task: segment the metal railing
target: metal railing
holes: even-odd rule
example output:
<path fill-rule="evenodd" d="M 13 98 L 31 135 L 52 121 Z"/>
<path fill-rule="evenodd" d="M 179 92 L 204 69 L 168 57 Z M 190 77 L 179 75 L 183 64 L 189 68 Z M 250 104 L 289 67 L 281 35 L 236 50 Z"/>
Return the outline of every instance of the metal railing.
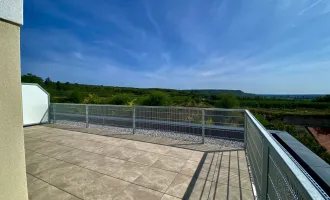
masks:
<path fill-rule="evenodd" d="M 207 108 L 168 107 L 144 106 L 108 105 L 80 104 L 59 104 L 55 103 L 51 105 L 50 119 L 53 123 L 57 121 L 67 121 L 84 123 L 87 128 L 92 124 L 94 125 L 98 125 L 128 128 L 134 133 L 141 130 L 149 130 L 176 133 L 182 133 L 200 136 L 203 143 L 205 137 L 210 137 L 235 140 L 240 141 L 244 141 L 244 110 L 227 109 Z"/>
<path fill-rule="evenodd" d="M 310 179 L 308 175 L 300 166 L 277 142 L 271 135 L 249 111 L 246 111 L 245 128 L 246 142 L 245 140 L 247 156 L 252 174 L 258 199 L 325 199 L 322 192 L 314 181 Z"/>
<path fill-rule="evenodd" d="M 50 122 L 55 123 L 61 121 L 66 121 L 83 123 L 87 128 L 92 124 L 128 128 L 133 134 L 140 130 L 149 130 L 167 132 L 179 132 L 187 134 L 192 134 L 201 136 L 203 143 L 205 137 L 216 137 L 244 141 L 244 147 L 247 154 L 247 158 L 252 176 L 256 195 L 258 199 L 326 199 L 322 191 L 318 186 L 302 168 L 271 135 L 249 111 L 236 109 L 198 108 L 176 107 L 125 106 L 109 105 L 69 104 L 51 104 L 50 113 Z"/>

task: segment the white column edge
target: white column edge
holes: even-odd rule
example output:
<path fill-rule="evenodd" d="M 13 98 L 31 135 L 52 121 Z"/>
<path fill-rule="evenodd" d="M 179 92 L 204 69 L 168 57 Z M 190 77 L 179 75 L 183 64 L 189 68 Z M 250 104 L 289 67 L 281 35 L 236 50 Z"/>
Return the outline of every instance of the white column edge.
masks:
<path fill-rule="evenodd" d="M 23 25 L 23 0 L 0 0 L 0 19 L 14 23 L 14 24 Z"/>

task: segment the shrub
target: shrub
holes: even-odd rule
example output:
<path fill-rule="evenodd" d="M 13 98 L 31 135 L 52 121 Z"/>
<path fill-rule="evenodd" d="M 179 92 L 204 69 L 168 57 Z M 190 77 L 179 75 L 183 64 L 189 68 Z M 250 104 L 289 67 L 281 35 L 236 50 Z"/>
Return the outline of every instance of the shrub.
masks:
<path fill-rule="evenodd" d="M 142 105 L 151 106 L 169 106 L 173 103 L 172 102 L 168 95 L 164 93 L 159 91 L 155 91 L 150 94 L 144 99 L 143 99 L 141 103 Z"/>
<path fill-rule="evenodd" d="M 125 94 L 119 94 L 115 96 L 111 99 L 110 100 L 108 103 L 110 104 L 119 105 L 124 105 L 129 104 L 127 103 L 131 101 L 130 96 L 129 96 Z"/>
<path fill-rule="evenodd" d="M 216 101 L 216 107 L 221 108 L 234 108 L 239 107 L 240 103 L 236 96 L 234 95 L 224 94 L 226 95 L 220 95 L 217 97 L 221 100 Z"/>
<path fill-rule="evenodd" d="M 95 94 L 89 94 L 86 98 L 85 96 L 84 103 L 89 104 L 99 104 L 101 101 L 99 97 Z"/>
<path fill-rule="evenodd" d="M 67 99 L 68 102 L 77 103 L 81 103 L 83 101 L 83 97 L 81 93 L 77 90 L 74 91 L 69 93 L 69 95 Z"/>

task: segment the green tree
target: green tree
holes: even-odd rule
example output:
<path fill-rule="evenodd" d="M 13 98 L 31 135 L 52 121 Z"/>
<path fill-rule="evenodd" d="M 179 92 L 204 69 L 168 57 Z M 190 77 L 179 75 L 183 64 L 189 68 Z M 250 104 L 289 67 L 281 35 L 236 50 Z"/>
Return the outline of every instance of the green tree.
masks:
<path fill-rule="evenodd" d="M 36 83 L 40 85 L 40 86 L 44 86 L 44 82 L 42 78 L 38 76 L 34 75 L 30 73 L 29 73 L 27 74 L 26 74 L 22 76 L 21 77 L 21 81 L 24 83 Z"/>
<path fill-rule="evenodd" d="M 222 94 L 224 95 L 220 95 L 217 97 L 221 100 L 216 101 L 216 107 L 221 108 L 234 108 L 239 107 L 240 103 L 238 99 L 235 95 L 227 94 Z"/>
<path fill-rule="evenodd" d="M 70 91 L 68 98 L 66 99 L 70 102 L 75 103 L 82 103 L 83 99 L 83 97 L 81 93 L 82 92 L 77 91 L 79 90 L 75 90 L 71 92 Z"/>
<path fill-rule="evenodd" d="M 108 103 L 110 104 L 119 105 L 124 105 L 129 104 L 127 103 L 131 101 L 131 100 L 130 96 L 126 94 L 119 94 L 115 96 L 111 99 L 110 100 Z"/>
<path fill-rule="evenodd" d="M 98 96 L 95 94 L 89 94 L 87 95 L 89 96 L 85 97 L 84 102 L 86 104 L 97 104 L 101 103 L 101 101 L 99 97 L 100 96 Z"/>
<path fill-rule="evenodd" d="M 326 95 L 326 96 L 319 97 L 314 100 L 316 102 L 330 102 L 330 95 Z"/>
<path fill-rule="evenodd" d="M 168 106 L 172 105 L 172 102 L 169 96 L 165 93 L 159 91 L 155 91 L 150 94 L 142 101 L 142 105 L 151 106 Z"/>
<path fill-rule="evenodd" d="M 50 78 L 48 76 L 45 80 L 44 84 L 47 86 L 49 86 L 53 83 L 52 82 Z"/>

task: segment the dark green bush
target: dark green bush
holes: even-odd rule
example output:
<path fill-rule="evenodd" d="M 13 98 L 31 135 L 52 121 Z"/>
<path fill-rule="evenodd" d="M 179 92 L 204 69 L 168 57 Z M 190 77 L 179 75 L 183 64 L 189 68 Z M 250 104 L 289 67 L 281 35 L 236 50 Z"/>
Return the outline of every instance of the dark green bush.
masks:
<path fill-rule="evenodd" d="M 150 94 L 144 99 L 141 102 L 142 105 L 151 106 L 168 106 L 172 105 L 172 102 L 169 96 L 165 93 L 159 91 L 155 91 Z"/>
<path fill-rule="evenodd" d="M 109 104 L 120 105 L 127 105 L 130 100 L 131 102 L 131 99 L 129 95 L 123 94 L 119 94 L 110 99 L 109 103 L 108 101 Z"/>
<path fill-rule="evenodd" d="M 218 98 L 220 100 L 216 101 L 216 102 L 215 106 L 219 108 L 235 108 L 239 107 L 240 103 L 240 102 L 236 96 L 235 95 L 225 94 L 223 95 L 219 95 Z"/>

